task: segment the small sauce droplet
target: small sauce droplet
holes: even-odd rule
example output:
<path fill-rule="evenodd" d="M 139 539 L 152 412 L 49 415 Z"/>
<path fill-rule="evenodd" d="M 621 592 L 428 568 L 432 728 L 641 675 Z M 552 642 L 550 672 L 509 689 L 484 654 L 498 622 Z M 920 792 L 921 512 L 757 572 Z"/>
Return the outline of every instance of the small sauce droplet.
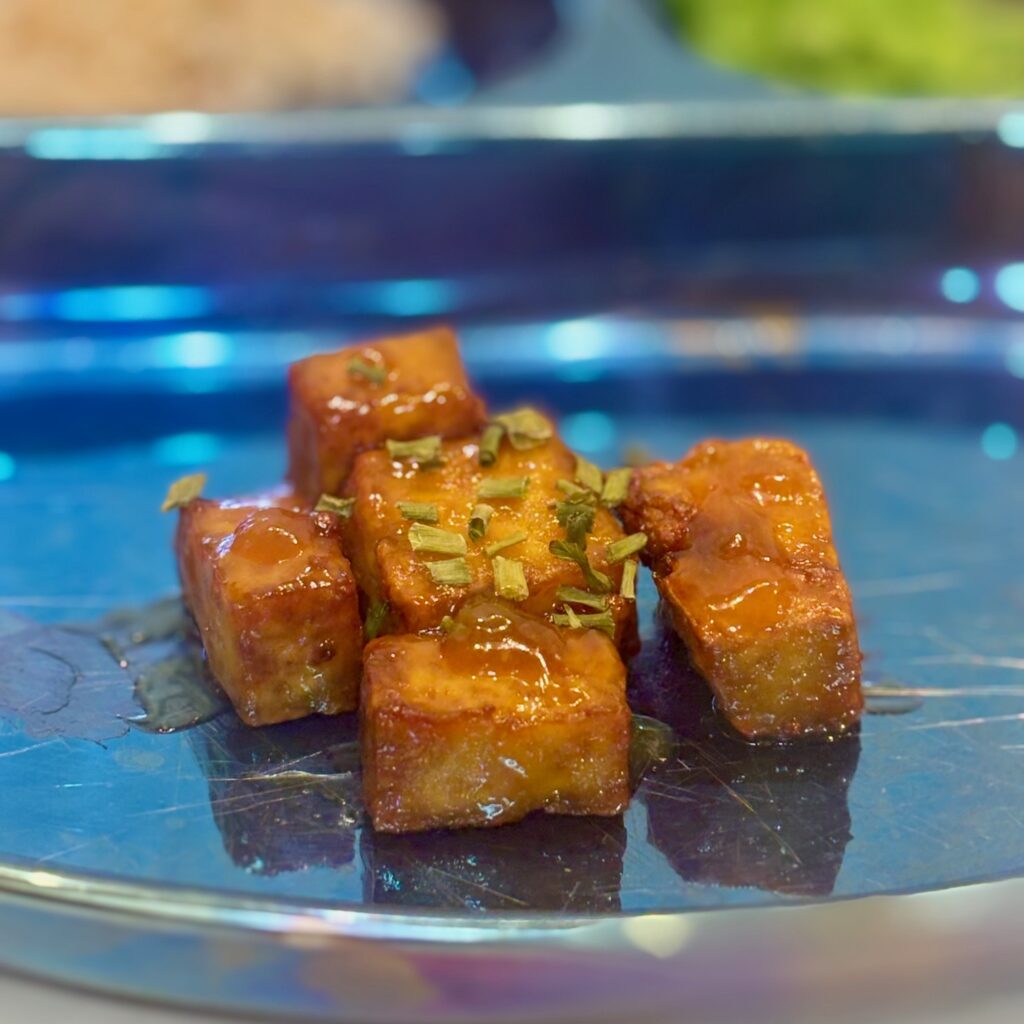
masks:
<path fill-rule="evenodd" d="M 674 732 L 670 726 L 656 719 L 641 714 L 633 714 L 631 728 L 629 757 L 631 786 L 636 787 L 653 766 L 666 762 L 676 750 L 676 740 Z"/>
<path fill-rule="evenodd" d="M 921 708 L 923 704 L 923 698 L 910 690 L 899 688 L 867 686 L 864 691 L 864 710 L 866 714 L 875 715 L 899 715 L 911 713 Z"/>
<path fill-rule="evenodd" d="M 301 543 L 294 533 L 278 526 L 269 526 L 256 520 L 251 520 L 238 527 L 231 544 L 231 551 L 233 555 L 260 565 L 271 566 L 292 559 L 301 552 Z"/>

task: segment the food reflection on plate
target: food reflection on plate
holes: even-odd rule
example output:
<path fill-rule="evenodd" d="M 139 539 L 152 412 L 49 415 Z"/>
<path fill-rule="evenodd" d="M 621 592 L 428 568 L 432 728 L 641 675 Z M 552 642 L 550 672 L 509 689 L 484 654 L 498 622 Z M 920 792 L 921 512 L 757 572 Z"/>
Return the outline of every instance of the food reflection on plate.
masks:
<path fill-rule="evenodd" d="M 299 726 L 289 724 L 256 730 L 248 729 L 231 713 L 192 729 L 188 736 L 209 782 L 211 812 L 232 862 L 256 874 L 271 875 L 317 868 L 339 868 L 353 863 L 356 827 L 361 815 L 360 782 L 354 742 L 354 720 L 349 716 L 332 719 L 307 719 Z"/>
<path fill-rule="evenodd" d="M 559 818 L 538 814 L 499 829 L 443 831 L 395 835 L 362 831 L 360 849 L 364 872 L 364 899 L 370 903 L 412 907 L 457 908 L 476 910 L 552 910 L 581 913 L 605 913 L 619 910 L 626 832 L 621 818 Z"/>
<path fill-rule="evenodd" d="M 356 716 L 316 717 L 253 730 L 222 706 L 215 684 L 193 652 L 195 640 L 182 626 L 177 602 L 163 602 L 104 620 L 98 629 L 105 638 L 127 637 L 135 642 L 118 645 L 148 712 L 142 727 L 156 732 L 184 730 L 208 779 L 211 813 L 233 863 L 259 876 L 354 865 L 357 846 L 367 903 L 466 910 L 527 909 L 604 913 L 619 910 L 627 848 L 656 848 L 684 881 L 708 886 L 749 887 L 790 895 L 821 897 L 831 893 L 851 834 L 847 794 L 861 749 L 856 733 L 834 742 L 753 745 L 732 734 L 714 708 L 708 686 L 686 667 L 682 642 L 660 618 L 632 666 L 630 700 L 638 715 L 630 759 L 641 814 L 625 819 L 534 815 L 501 829 L 432 831 L 405 835 L 375 834 L 363 817 Z"/>
<path fill-rule="evenodd" d="M 637 796 L 647 811 L 647 838 L 686 882 L 731 887 L 750 887 L 791 895 L 822 897 L 832 893 L 852 831 L 847 793 L 860 756 L 860 739 L 856 733 L 831 742 L 786 744 L 750 744 L 729 733 L 714 709 L 710 693 L 695 674 L 688 680 L 678 637 L 659 620 L 654 638 L 647 642 L 633 669 L 631 701 L 635 707 L 671 725 L 677 735 L 674 755 L 653 766 Z"/>

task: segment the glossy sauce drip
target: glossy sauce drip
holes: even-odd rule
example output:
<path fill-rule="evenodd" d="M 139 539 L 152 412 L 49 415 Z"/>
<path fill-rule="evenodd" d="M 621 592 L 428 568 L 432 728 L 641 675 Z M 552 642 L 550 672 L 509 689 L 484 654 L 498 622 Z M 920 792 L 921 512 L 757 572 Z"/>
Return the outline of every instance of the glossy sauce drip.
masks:
<path fill-rule="evenodd" d="M 440 647 L 443 672 L 483 698 L 493 689 L 505 704 L 511 699 L 518 708 L 555 704 L 574 707 L 584 702 L 585 695 L 574 675 L 567 671 L 561 649 L 562 639 L 553 627 L 541 621 L 522 615 L 512 608 L 503 609 L 487 603 L 466 608 L 460 615 L 452 632 L 442 638 Z"/>
<path fill-rule="evenodd" d="M 785 620 L 804 583 L 794 576 L 792 565 L 794 554 L 817 563 L 835 564 L 828 541 L 827 517 L 815 492 L 818 488 L 805 467 L 775 458 L 767 469 L 751 474 L 748 464 L 731 472 L 727 457 L 717 460 L 715 484 L 698 478 L 694 489 L 703 500 L 688 528 L 689 548 L 674 558 L 672 587 L 679 592 L 694 591 L 706 606 L 710 620 L 719 628 L 729 632 L 770 629 Z"/>
<path fill-rule="evenodd" d="M 691 547 L 674 560 L 675 582 L 699 592 L 711 619 L 726 631 L 744 628 L 764 629 L 778 624 L 784 617 L 796 590 L 785 568 L 788 560 L 764 514 L 752 499 L 712 493 L 690 527 Z"/>
<path fill-rule="evenodd" d="M 223 559 L 227 578 L 237 585 L 249 588 L 271 588 L 293 583 L 309 576 L 314 568 L 314 554 L 317 539 L 312 518 L 304 513 L 296 513 L 280 509 L 261 509 L 253 512 L 242 521 L 234 531 L 221 542 L 219 553 Z"/>
<path fill-rule="evenodd" d="M 258 509 L 250 513 L 220 544 L 220 554 L 230 564 L 232 572 L 261 575 L 266 574 L 279 575 L 298 574 L 307 560 L 315 539 L 312 519 L 305 513 L 288 511 L 284 509 Z"/>
<path fill-rule="evenodd" d="M 276 565 L 294 558 L 301 554 L 302 546 L 300 540 L 292 530 L 279 526 L 269 525 L 258 521 L 249 520 L 241 525 L 235 534 L 230 547 L 231 553 L 237 558 L 245 559 L 258 565 L 267 566 Z"/>

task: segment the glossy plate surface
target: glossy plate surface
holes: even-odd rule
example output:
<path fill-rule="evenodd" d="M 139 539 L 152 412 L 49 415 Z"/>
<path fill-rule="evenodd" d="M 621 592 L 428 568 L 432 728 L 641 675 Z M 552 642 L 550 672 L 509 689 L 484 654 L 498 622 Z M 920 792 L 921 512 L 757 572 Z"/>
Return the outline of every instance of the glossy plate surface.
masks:
<path fill-rule="evenodd" d="M 333 339 L 310 336 L 172 335 L 97 345 L 80 340 L 12 343 L 1 349 L 0 602 L 0 780 L 4 820 L 0 854 L 8 880 L 76 876 L 100 893 L 121 884 L 156 887 L 165 909 L 198 903 L 213 918 L 237 896 L 329 910 L 381 911 L 390 937 L 422 937 L 422 925 L 512 923 L 532 911 L 531 927 L 557 928 L 580 917 L 765 905 L 937 888 L 1016 875 L 1024 866 L 1024 638 L 1022 417 L 1024 337 L 1013 325 L 931 320 L 696 321 L 590 320 L 466 331 L 470 371 L 494 405 L 534 400 L 559 413 L 567 442 L 606 466 L 618 465 L 633 447 L 670 459 L 707 435 L 779 434 L 808 446 L 830 495 L 836 537 L 858 609 L 867 680 L 880 687 L 859 736 L 823 746 L 752 747 L 723 733 L 700 683 L 685 675 L 654 619 L 653 587 L 645 580 L 642 597 L 644 648 L 631 673 L 633 708 L 670 725 L 675 737 L 658 751 L 623 819 L 535 819 L 497 830 L 383 838 L 362 825 L 351 716 L 250 731 L 214 702 L 195 711 L 195 670 L 178 635 L 176 602 L 161 604 L 144 620 L 98 620 L 114 609 L 150 606 L 176 589 L 169 544 L 173 522 L 156 510 L 168 481 L 201 465 L 210 472 L 210 494 L 228 494 L 272 483 L 282 473 L 283 364 Z M 213 715 L 196 726 L 162 734 L 130 720 L 143 714 L 132 687 L 138 676 L 164 724 Z M 128 671 L 109 654 L 112 637 Z"/>

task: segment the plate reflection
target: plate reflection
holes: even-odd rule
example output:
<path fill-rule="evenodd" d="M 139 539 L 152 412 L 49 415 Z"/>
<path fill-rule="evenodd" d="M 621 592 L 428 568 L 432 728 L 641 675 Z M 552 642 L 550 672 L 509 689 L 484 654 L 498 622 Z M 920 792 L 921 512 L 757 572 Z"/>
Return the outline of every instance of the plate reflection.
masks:
<path fill-rule="evenodd" d="M 715 712 L 709 689 L 690 667 L 679 639 L 658 619 L 655 634 L 636 661 L 631 679 L 631 701 L 635 709 L 670 724 L 676 736 L 675 755 L 651 766 L 638 795 L 647 810 L 647 837 L 685 881 L 726 887 L 751 887 L 785 894 L 821 897 L 832 893 L 852 832 L 847 793 L 860 756 L 860 738 L 856 734 L 835 742 L 754 745 L 733 735 Z"/>

